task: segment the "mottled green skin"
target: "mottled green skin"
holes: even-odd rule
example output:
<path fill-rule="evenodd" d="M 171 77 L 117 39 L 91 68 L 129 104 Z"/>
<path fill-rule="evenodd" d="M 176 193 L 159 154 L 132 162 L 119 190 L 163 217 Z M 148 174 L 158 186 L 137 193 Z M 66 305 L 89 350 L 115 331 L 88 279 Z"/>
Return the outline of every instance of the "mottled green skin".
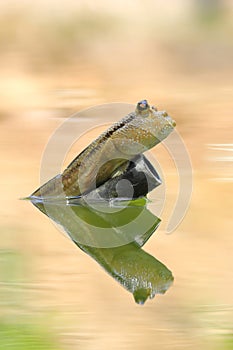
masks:
<path fill-rule="evenodd" d="M 148 240 L 158 227 L 161 220 L 151 213 L 148 209 L 144 207 L 145 200 L 141 200 L 141 207 L 138 202 L 133 201 L 123 210 L 113 213 L 111 213 L 110 207 L 106 206 L 103 213 L 100 206 L 100 211 L 94 211 L 88 206 L 77 205 L 73 206 L 62 205 L 55 203 L 48 203 L 44 206 L 45 203 L 34 201 L 33 204 L 46 215 L 61 226 L 77 246 L 94 259 L 107 272 L 128 291 L 133 294 L 134 298 L 137 303 L 142 304 L 149 298 L 153 298 L 156 294 L 164 294 L 171 285 L 173 281 L 172 272 L 163 264 L 154 257 L 147 253 L 141 248 Z M 127 224 L 136 220 L 140 215 L 140 219 L 137 225 L 127 226 Z M 99 232 L 98 228 L 105 228 L 104 232 Z M 145 223 L 151 223 L 147 226 Z"/>
<path fill-rule="evenodd" d="M 52 179 L 32 194 L 35 196 L 77 196 L 81 194 L 86 193 L 102 184 L 113 176 L 115 171 L 120 167 L 122 168 L 129 160 L 133 159 L 136 155 L 140 154 L 153 147 L 168 136 L 174 128 L 175 122 L 165 113 L 149 107 L 147 103 L 143 109 L 140 109 L 138 104 L 135 112 L 129 114 L 120 121 L 116 123 L 104 132 L 76 157 L 63 173 Z"/>

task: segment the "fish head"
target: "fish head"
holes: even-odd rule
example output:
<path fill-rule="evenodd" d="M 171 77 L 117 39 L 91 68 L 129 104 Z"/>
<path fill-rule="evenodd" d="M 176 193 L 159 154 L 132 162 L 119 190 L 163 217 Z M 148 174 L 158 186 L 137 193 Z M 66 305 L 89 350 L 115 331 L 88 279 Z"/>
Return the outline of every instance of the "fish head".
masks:
<path fill-rule="evenodd" d="M 176 123 L 172 117 L 165 111 L 157 111 L 153 108 L 151 108 L 150 111 L 150 118 L 153 120 L 155 128 L 154 129 L 157 137 L 160 141 L 166 138 L 174 129 L 176 125 Z"/>
<path fill-rule="evenodd" d="M 146 130 L 152 132 L 156 139 L 160 140 L 161 141 L 167 137 L 174 129 L 176 125 L 176 123 L 170 115 L 165 111 L 158 111 L 156 107 L 154 106 L 150 106 L 147 101 L 147 100 L 138 101 L 135 112 L 138 117 L 144 121 L 140 124 L 145 126 L 141 127 Z"/>

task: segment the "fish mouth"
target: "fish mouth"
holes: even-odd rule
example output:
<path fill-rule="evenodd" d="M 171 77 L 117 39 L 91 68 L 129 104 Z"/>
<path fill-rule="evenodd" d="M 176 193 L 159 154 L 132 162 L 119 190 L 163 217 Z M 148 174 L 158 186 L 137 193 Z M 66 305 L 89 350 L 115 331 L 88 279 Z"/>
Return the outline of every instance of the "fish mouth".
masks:
<path fill-rule="evenodd" d="M 166 111 L 163 115 L 166 120 L 168 123 L 170 125 L 174 128 L 176 125 L 176 123 L 174 119 L 171 118 L 173 117 L 169 117 L 171 116 L 167 114 L 167 113 Z"/>
<path fill-rule="evenodd" d="M 172 119 L 171 123 L 172 127 L 175 127 L 176 126 L 176 122 Z"/>
<path fill-rule="evenodd" d="M 174 128 L 176 125 L 176 123 L 174 119 L 173 119 L 168 115 L 166 115 L 165 118 L 169 125 Z"/>
<path fill-rule="evenodd" d="M 176 123 L 174 119 L 169 115 L 168 114 L 165 110 L 161 111 L 157 111 L 155 107 L 152 107 L 151 112 L 152 114 L 157 115 L 161 118 L 165 120 L 168 125 L 173 128 L 176 126 Z"/>

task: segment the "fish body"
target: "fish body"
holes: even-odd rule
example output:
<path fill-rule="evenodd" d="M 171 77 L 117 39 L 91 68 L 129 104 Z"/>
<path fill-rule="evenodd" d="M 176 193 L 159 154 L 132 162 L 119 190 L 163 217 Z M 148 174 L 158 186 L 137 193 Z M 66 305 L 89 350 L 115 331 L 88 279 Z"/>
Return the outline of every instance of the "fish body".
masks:
<path fill-rule="evenodd" d="M 49 196 L 77 196 L 85 194 L 98 187 L 114 176 L 119 168 L 123 171 L 134 157 L 153 147 L 164 139 L 171 133 L 174 128 L 175 124 L 174 120 L 164 111 L 157 111 L 157 109 L 149 106 L 146 100 L 138 102 L 135 112 L 132 112 L 106 130 L 77 156 L 62 173 L 50 180 L 31 195 L 44 197 Z"/>

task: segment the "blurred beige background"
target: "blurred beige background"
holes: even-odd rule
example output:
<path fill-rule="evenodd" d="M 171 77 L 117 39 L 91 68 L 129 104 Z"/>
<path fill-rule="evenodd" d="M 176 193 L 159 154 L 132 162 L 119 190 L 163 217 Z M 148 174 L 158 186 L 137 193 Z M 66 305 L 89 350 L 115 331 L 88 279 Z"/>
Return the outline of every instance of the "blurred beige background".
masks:
<path fill-rule="evenodd" d="M 0 104 L 1 204 L 0 279 L 1 284 L 0 321 L 1 348 L 20 349 L 20 343 L 26 349 L 94 349 L 197 349 L 230 349 L 232 345 L 232 221 L 233 141 L 232 137 L 233 83 L 233 1 L 212 0 L 118 1 L 24 1 L 3 0 L 0 4 Z M 18 199 L 33 192 L 39 185 L 40 160 L 49 138 L 56 128 L 73 113 L 96 104 L 118 102 L 134 103 L 143 98 L 169 112 L 177 122 L 177 128 L 186 143 L 193 165 L 194 184 L 191 205 L 180 227 L 170 236 L 165 234 L 163 225 L 144 248 L 173 270 L 175 282 L 166 295 L 157 297 L 142 307 L 135 305 L 131 296 L 106 275 L 91 259 L 80 251 L 28 202 L 23 202 Z M 169 214 L 177 191 L 177 180 L 174 166 L 162 146 L 157 146 L 153 153 L 165 166 L 168 192 L 163 219 Z M 89 139 L 84 138 L 78 147 L 79 152 Z"/>

